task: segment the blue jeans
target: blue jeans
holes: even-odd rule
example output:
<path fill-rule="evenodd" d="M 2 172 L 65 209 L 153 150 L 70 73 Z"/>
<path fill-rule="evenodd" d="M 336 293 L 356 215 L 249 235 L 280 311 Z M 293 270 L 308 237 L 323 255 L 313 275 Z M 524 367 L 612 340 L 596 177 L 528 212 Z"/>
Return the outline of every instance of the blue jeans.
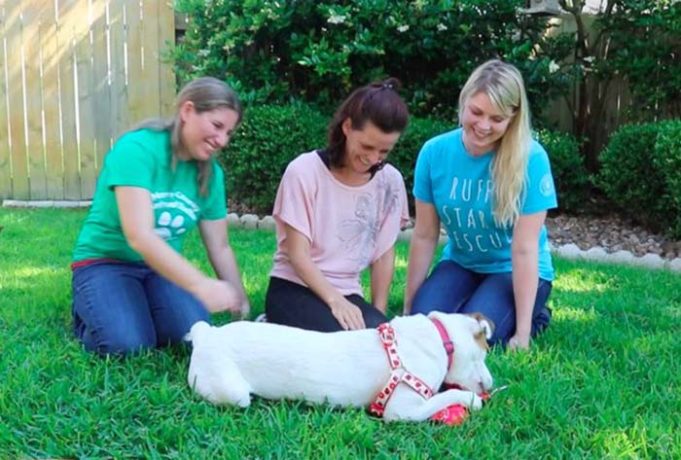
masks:
<path fill-rule="evenodd" d="M 445 260 L 438 264 L 415 294 L 411 310 L 412 314 L 427 314 L 432 311 L 440 311 L 448 313 L 481 313 L 494 322 L 495 326 L 493 336 L 489 341 L 490 345 L 500 344 L 504 347 L 515 332 L 515 304 L 511 273 L 487 274 L 477 273 L 466 269 L 453 261 Z M 552 288 L 552 283 L 540 277 L 533 311 L 531 336 L 534 337 L 548 326 L 552 313 L 546 304 Z"/>
<path fill-rule="evenodd" d="M 72 280 L 74 333 L 87 350 L 103 355 L 124 355 L 147 349 L 181 342 L 184 336 L 196 321 L 209 321 L 209 313 L 193 295 L 156 273 L 144 263 L 102 262 L 76 268 L 73 272 Z"/>

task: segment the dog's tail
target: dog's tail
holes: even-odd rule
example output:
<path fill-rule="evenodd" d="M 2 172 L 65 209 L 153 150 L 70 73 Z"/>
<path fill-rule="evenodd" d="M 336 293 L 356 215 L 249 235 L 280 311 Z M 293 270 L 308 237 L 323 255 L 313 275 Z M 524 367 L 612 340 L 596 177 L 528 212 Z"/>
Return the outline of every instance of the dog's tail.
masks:
<path fill-rule="evenodd" d="M 184 341 L 188 342 L 192 342 L 194 345 L 200 337 L 204 336 L 206 332 L 210 330 L 211 326 L 207 322 L 203 321 L 198 321 L 192 325 L 189 332 L 184 336 Z"/>

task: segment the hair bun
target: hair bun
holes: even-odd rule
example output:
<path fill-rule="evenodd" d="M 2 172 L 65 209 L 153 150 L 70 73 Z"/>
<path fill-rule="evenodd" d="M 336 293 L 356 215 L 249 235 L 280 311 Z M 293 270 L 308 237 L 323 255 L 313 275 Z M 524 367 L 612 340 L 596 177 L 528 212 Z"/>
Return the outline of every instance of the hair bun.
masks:
<path fill-rule="evenodd" d="M 382 89 L 386 89 L 398 92 L 402 85 L 398 79 L 393 77 L 389 77 L 379 83 L 378 86 Z"/>

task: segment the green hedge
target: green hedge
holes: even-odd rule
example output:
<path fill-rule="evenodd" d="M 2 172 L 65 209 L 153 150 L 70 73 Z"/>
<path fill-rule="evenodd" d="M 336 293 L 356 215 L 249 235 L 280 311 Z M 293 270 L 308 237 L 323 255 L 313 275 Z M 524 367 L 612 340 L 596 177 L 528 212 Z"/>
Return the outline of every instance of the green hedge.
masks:
<path fill-rule="evenodd" d="M 453 115 L 456 111 L 458 92 L 473 68 L 496 55 L 519 66 L 526 82 L 533 113 L 538 116 L 552 98 L 568 91 L 571 74 L 566 70 L 556 72 L 552 65 L 571 55 L 572 37 L 567 35 L 546 34 L 546 19 L 538 16 L 518 14 L 518 8 L 525 5 L 525 0 L 490 1 L 486 0 L 443 1 L 439 0 L 357 0 L 340 2 L 336 0 L 262 0 L 254 1 L 232 0 L 175 0 L 175 7 L 189 16 L 185 35 L 174 50 L 175 69 L 181 83 L 202 75 L 224 76 L 247 103 L 287 103 L 292 97 L 325 108 L 332 107 L 354 88 L 387 76 L 397 76 L 404 84 L 404 96 L 414 114 L 427 117 Z"/>
<path fill-rule="evenodd" d="M 584 159 L 579 150 L 578 143 L 571 134 L 549 131 L 544 129 L 537 132 L 536 137 L 546 150 L 549 156 L 558 197 L 559 210 L 563 212 L 574 212 L 583 211 L 588 200 L 588 196 L 591 186 L 591 182 L 584 163 Z"/>
<path fill-rule="evenodd" d="M 446 122 L 438 119 L 412 118 L 410 120 L 408 128 L 402 136 L 388 158 L 388 162 L 397 168 L 402 174 L 404 178 L 411 211 L 413 217 L 413 198 L 412 194 L 414 175 L 414 170 L 417 157 L 424 143 L 429 139 L 437 135 L 448 131 L 456 127 L 456 121 Z"/>
<path fill-rule="evenodd" d="M 680 174 L 681 150 L 679 143 L 679 120 L 654 123 L 626 125 L 620 128 L 612 135 L 607 146 L 600 155 L 601 167 L 597 182 L 608 198 L 620 208 L 623 214 L 656 230 L 664 231 L 672 235 L 681 236 L 679 225 Z"/>
<path fill-rule="evenodd" d="M 262 105 L 248 109 L 245 114 L 243 124 L 239 128 L 229 148 L 222 153 L 220 160 L 226 172 L 228 196 L 235 201 L 248 207 L 259 214 L 267 214 L 271 212 L 279 181 L 288 163 L 298 155 L 326 145 L 326 128 L 330 119 L 301 102 L 286 106 Z M 549 153 L 559 196 L 560 209 L 564 211 L 578 210 L 584 202 L 589 183 L 588 177 L 579 154 L 577 144 L 570 135 L 541 130 L 536 136 Z M 421 148 L 428 139 L 455 128 L 457 122 L 411 117 L 408 127 L 388 157 L 388 161 L 403 173 L 411 207 L 413 211 L 413 199 L 411 195 L 415 162 Z"/>
<path fill-rule="evenodd" d="M 657 169 L 661 171 L 664 178 L 665 190 L 661 198 L 667 219 L 668 233 L 676 239 L 681 239 L 681 120 L 674 120 L 662 124 L 657 136 L 654 151 L 654 163 Z"/>
<path fill-rule="evenodd" d="M 303 104 L 293 104 L 286 106 L 276 106 L 264 105 L 248 109 L 244 114 L 243 122 L 227 149 L 220 156 L 226 175 L 228 197 L 260 214 L 270 214 L 279 182 L 289 162 L 299 154 L 325 145 L 327 118 Z"/>
<path fill-rule="evenodd" d="M 264 105 L 248 109 L 244 115 L 244 119 L 228 149 L 224 150 L 219 159 L 225 169 L 228 195 L 230 199 L 248 207 L 259 214 L 267 214 L 271 212 L 279 181 L 288 163 L 299 154 L 326 146 L 326 129 L 331 116 L 326 117 L 304 104 L 297 103 L 286 106 Z M 407 129 L 389 156 L 387 160 L 403 173 L 409 196 L 413 183 L 413 171 L 417 155 L 421 147 L 426 140 L 453 127 L 454 123 L 446 123 L 442 121 L 412 118 Z"/>

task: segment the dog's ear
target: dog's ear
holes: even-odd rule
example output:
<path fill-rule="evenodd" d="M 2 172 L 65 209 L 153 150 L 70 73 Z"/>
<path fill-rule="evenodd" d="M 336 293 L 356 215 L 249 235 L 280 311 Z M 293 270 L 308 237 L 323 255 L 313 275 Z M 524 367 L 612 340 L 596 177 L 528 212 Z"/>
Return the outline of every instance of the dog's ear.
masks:
<path fill-rule="evenodd" d="M 479 329 L 476 331 L 475 335 L 476 341 L 479 337 L 481 339 L 483 338 L 487 340 L 491 338 L 494 330 L 494 323 L 488 318 L 482 314 L 477 312 L 475 313 L 471 313 L 468 315 L 477 321 Z"/>
<path fill-rule="evenodd" d="M 484 335 L 487 340 L 491 339 L 494 329 L 494 325 L 492 321 L 486 318 L 484 318 L 478 321 L 481 327 L 481 332 L 484 332 Z"/>

